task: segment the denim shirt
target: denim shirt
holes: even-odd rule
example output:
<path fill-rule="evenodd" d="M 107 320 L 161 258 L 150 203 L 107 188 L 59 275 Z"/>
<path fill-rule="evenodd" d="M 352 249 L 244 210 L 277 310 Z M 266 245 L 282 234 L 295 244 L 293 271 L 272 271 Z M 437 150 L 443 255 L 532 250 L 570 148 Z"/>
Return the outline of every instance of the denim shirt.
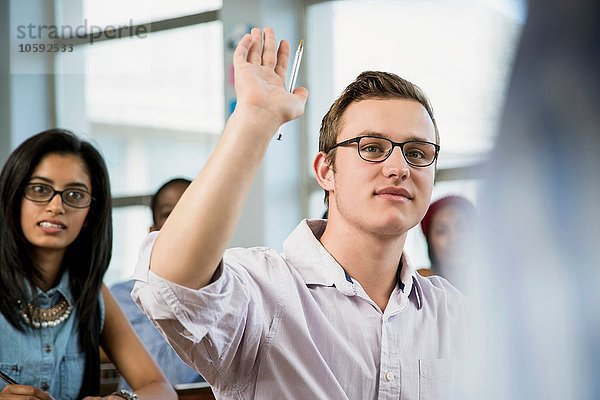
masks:
<path fill-rule="evenodd" d="M 68 319 L 57 326 L 38 329 L 27 327 L 25 332 L 17 331 L 5 318 L 0 312 L 0 369 L 20 384 L 33 386 L 49 392 L 55 399 L 75 399 L 79 392 L 82 383 L 85 364 L 85 355 L 80 346 L 76 318 L 75 302 L 69 286 L 68 272 L 65 272 L 57 286 L 45 292 L 36 287 L 35 294 L 30 297 L 30 303 L 35 295 L 41 308 L 47 308 L 57 303 L 63 295 L 73 309 Z M 104 302 L 99 293 L 99 299 L 102 325 L 104 320 Z M 0 380 L 0 391 L 7 385 Z"/>

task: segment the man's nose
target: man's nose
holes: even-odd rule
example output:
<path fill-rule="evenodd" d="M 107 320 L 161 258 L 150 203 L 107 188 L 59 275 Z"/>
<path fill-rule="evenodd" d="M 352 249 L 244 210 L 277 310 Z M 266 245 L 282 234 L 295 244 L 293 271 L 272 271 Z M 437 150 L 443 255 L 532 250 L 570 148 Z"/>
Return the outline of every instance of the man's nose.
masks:
<path fill-rule="evenodd" d="M 406 179 L 410 174 L 410 167 L 406 160 L 400 147 L 395 145 L 387 159 L 383 161 L 384 166 L 383 171 L 386 176 L 396 176 L 399 178 Z"/>

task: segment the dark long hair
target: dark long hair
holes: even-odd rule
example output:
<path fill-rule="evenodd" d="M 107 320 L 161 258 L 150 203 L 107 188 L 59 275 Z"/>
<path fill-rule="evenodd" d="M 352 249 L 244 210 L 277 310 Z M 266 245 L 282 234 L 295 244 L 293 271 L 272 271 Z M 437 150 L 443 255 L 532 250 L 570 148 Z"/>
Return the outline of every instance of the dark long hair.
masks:
<path fill-rule="evenodd" d="M 99 361 L 98 352 L 100 328 L 100 317 L 98 299 L 103 277 L 110 261 L 112 249 L 112 226 L 110 184 L 106 165 L 100 153 L 88 142 L 79 139 L 70 131 L 59 129 L 51 129 L 31 137 L 16 148 L 9 157 L 0 175 L 0 311 L 14 328 L 26 333 L 27 327 L 20 317 L 18 303 L 27 301 L 27 288 L 41 277 L 39 267 L 32 261 L 28 242 L 23 233 L 20 221 L 20 212 L 24 186 L 43 157 L 51 153 L 78 156 L 83 160 L 91 181 L 93 201 L 83 228 L 76 239 L 66 248 L 61 271 L 69 271 L 69 285 L 75 300 L 77 323 L 81 348 L 86 354 L 86 367 L 81 395 L 93 394 L 99 390 Z"/>

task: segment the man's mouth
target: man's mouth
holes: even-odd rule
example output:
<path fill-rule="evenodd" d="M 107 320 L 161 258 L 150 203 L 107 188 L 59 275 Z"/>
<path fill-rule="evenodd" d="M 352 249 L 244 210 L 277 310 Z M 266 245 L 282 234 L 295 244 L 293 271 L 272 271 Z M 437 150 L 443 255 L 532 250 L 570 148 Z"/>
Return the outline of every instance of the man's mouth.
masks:
<path fill-rule="evenodd" d="M 412 200 L 413 196 L 406 189 L 398 187 L 387 187 L 389 188 L 384 188 L 377 191 L 376 190 L 376 195 L 381 195 L 387 197 L 403 197 Z"/>

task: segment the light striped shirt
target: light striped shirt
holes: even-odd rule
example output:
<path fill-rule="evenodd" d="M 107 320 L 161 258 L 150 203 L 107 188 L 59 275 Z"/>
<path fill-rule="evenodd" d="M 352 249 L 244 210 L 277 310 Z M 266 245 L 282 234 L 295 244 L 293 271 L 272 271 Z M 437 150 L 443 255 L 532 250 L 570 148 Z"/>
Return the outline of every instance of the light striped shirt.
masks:
<path fill-rule="evenodd" d="M 231 249 L 226 251 L 212 283 L 199 290 L 189 289 L 163 279 L 149 270 L 149 258 L 155 235 L 150 235 L 143 247 L 134 277 L 137 281 L 132 296 L 184 361 L 198 370 L 211 385 L 217 399 L 451 399 L 456 388 L 461 343 L 465 333 L 464 296 L 441 277 L 424 278 L 416 274 L 405 254 L 400 262 L 398 282 L 383 313 L 368 296 L 358 281 L 352 279 L 318 241 L 325 227 L 325 221 L 302 221 L 285 242 L 282 255 L 270 248 Z"/>

